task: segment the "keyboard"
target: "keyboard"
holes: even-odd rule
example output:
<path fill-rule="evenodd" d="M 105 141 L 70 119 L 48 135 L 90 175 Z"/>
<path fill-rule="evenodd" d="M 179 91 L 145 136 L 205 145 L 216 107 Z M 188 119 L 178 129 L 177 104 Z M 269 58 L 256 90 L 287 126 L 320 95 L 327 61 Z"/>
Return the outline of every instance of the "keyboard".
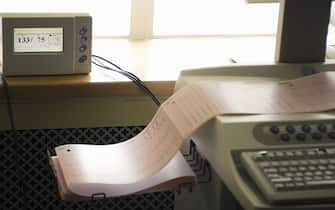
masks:
<path fill-rule="evenodd" d="M 264 197 L 270 204 L 309 203 L 316 203 L 322 201 L 335 201 L 335 147 L 333 148 L 318 148 L 296 149 L 283 149 L 273 150 L 249 151 L 241 153 L 241 162 L 242 166 L 253 181 L 258 189 Z"/>

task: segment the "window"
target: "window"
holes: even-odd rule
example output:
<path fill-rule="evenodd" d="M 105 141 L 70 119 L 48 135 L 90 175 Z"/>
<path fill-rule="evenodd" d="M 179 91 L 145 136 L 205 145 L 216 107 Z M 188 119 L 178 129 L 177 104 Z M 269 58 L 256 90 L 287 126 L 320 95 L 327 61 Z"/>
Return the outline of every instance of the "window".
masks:
<path fill-rule="evenodd" d="M 245 0 L 111 0 L 107 1 L 99 0 L 92 1 L 88 0 L 77 1 L 73 0 L 60 0 L 56 1 L 44 0 L 30 0 L 29 2 L 18 0 L 2 1 L 0 12 L 89 12 L 93 17 L 93 32 L 95 36 L 121 37 L 142 38 L 146 38 L 170 36 L 178 36 L 233 35 L 254 35 L 275 34 L 276 32 L 279 7 L 279 3 L 247 4 Z"/>
<path fill-rule="evenodd" d="M 276 34 L 279 8 L 279 3 L 248 4 L 243 0 L 168 0 L 156 0 L 155 3 L 154 35 L 223 35 Z"/>
<path fill-rule="evenodd" d="M 71 12 L 69 13 L 78 12 L 86 12 L 91 14 L 93 18 L 93 31 L 94 35 L 101 36 L 126 36 L 129 34 L 130 14 L 130 0 L 93 0 L 95 1 L 87 0 L 83 0 L 79 1 L 75 0 L 59 0 L 55 1 L 47 0 L 31 0 L 27 1 L 17 0 L 12 0 L 8 1 L 1 1 L 0 13 L 9 12 L 40 12 L 44 13 L 49 12 Z"/>

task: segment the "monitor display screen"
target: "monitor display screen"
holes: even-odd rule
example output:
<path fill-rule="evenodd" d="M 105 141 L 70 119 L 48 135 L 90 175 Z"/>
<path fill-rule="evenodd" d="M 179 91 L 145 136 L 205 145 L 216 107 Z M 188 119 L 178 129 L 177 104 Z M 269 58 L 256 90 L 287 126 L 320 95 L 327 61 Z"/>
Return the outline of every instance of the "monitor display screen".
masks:
<path fill-rule="evenodd" d="M 13 39 L 14 41 L 14 45 L 13 49 L 15 53 L 28 53 L 51 52 L 63 52 L 63 27 L 43 27 L 39 28 L 33 27 L 35 28 L 14 28 L 14 35 Z"/>

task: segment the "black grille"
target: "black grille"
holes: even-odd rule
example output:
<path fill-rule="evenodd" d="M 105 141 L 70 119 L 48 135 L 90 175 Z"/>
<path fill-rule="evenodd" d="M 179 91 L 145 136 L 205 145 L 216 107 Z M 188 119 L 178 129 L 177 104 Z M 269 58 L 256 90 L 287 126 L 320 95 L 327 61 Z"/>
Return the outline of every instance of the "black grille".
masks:
<path fill-rule="evenodd" d="M 86 209 L 113 210 L 172 210 L 174 205 L 174 191 L 169 191 L 160 192 L 138 195 L 126 196 L 95 201 L 63 201 L 59 199 L 57 189 L 56 181 L 49 166 L 47 152 L 47 148 L 53 148 L 59 145 L 70 143 L 109 144 L 121 142 L 126 140 L 139 133 L 144 127 L 134 126 L 130 127 L 87 128 L 63 129 L 48 129 L 26 130 L 19 130 L 16 138 L 11 131 L 0 131 L 0 210 L 22 210 L 26 209 L 41 210 L 75 210 Z"/>

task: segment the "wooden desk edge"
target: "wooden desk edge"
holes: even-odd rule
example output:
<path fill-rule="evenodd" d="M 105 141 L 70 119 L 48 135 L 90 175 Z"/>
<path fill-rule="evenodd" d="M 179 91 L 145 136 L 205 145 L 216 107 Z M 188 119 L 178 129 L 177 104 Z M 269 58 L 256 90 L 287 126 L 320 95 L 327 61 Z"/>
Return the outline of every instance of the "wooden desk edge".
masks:
<path fill-rule="evenodd" d="M 8 81 L 9 89 L 11 97 L 15 99 L 47 99 L 64 98 L 101 97 L 124 96 L 136 97 L 137 96 L 143 96 L 146 94 L 140 90 L 134 83 L 130 81 L 92 82 L 79 82 L 75 81 L 71 83 L 72 82 L 44 83 L 36 83 L 36 84 L 21 82 L 23 83 L 19 83 L 15 78 L 9 78 Z M 144 81 L 145 85 L 158 97 L 167 97 L 173 94 L 174 87 L 175 85 L 175 81 Z M 3 86 L 1 83 L 0 88 L 0 97 L 4 97 Z"/>

